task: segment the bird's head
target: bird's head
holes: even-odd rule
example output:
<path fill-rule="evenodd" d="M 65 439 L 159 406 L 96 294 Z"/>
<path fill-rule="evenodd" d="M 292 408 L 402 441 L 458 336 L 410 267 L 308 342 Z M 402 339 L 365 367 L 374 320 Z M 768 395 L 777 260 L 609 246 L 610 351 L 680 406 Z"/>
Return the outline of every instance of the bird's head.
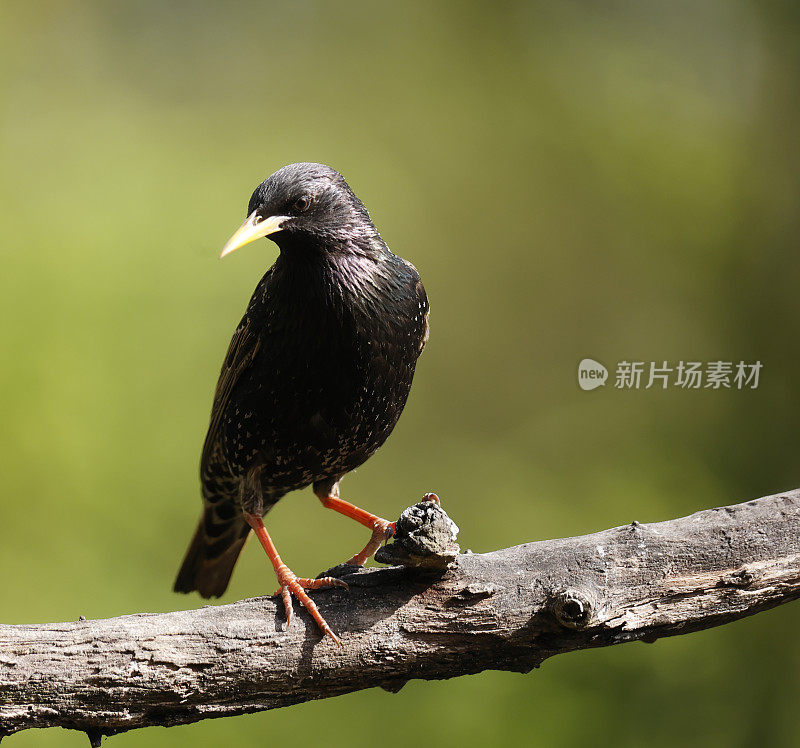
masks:
<path fill-rule="evenodd" d="M 327 246 L 377 235 L 366 209 L 337 171 L 323 164 L 311 163 L 298 163 L 285 166 L 271 175 L 256 188 L 250 200 L 245 221 L 227 242 L 221 253 L 222 257 L 259 238 L 268 237 L 282 247 L 292 245 Z"/>

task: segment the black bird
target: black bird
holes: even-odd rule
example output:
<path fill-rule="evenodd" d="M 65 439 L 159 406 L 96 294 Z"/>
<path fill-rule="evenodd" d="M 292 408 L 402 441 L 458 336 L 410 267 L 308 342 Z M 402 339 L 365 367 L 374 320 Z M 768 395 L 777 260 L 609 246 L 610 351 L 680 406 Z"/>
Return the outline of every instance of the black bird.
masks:
<path fill-rule="evenodd" d="M 261 518 L 287 492 L 310 485 L 324 506 L 358 521 L 373 531 L 369 543 L 347 563 L 362 565 L 395 530 L 391 523 L 338 498 L 342 476 L 365 462 L 387 439 L 405 406 L 417 360 L 427 341 L 429 304 L 415 266 L 390 251 L 370 219 L 368 211 L 338 172 L 323 164 L 301 163 L 285 166 L 258 185 L 250 200 L 245 221 L 224 247 L 221 257 L 258 238 L 269 237 L 281 249 L 277 260 L 260 281 L 230 343 L 217 386 L 201 461 L 203 514 L 176 580 L 176 592 L 198 591 L 204 598 L 223 594 L 239 554 L 252 528 L 274 565 L 285 607 L 288 628 L 292 618 L 292 594 L 307 608 L 325 634 L 339 641 L 304 590 L 346 585 L 337 578 L 298 579 L 281 560 Z"/>

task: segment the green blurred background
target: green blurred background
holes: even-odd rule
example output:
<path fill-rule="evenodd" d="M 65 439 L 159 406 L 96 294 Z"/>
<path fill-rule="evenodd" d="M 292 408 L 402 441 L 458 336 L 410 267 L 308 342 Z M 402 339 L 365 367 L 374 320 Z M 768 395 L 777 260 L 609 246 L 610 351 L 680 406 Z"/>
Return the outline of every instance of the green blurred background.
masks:
<path fill-rule="evenodd" d="M 799 486 L 797 459 L 800 183 L 800 13 L 792 2 L 406 3 L 5 2 L 0 7 L 2 111 L 0 122 L 0 324 L 1 615 L 3 623 L 50 621 L 200 606 L 201 599 L 172 594 L 171 583 L 200 511 L 197 465 L 221 357 L 255 284 L 277 252 L 263 241 L 219 263 L 220 246 L 243 218 L 250 192 L 266 175 L 290 161 L 324 161 L 343 171 L 394 251 L 418 265 L 432 302 L 432 332 L 406 412 L 386 446 L 343 485 L 345 497 L 391 518 L 426 491 L 437 491 L 462 529 L 462 546 L 481 552 L 530 540 L 579 534 L 630 522 L 660 520 Z M 374 690 L 269 713 L 131 733 L 110 739 L 113 746 L 286 745 L 313 734 L 327 745 L 405 746 L 402 724 L 412 718 L 438 746 L 511 744 L 652 746 L 797 745 L 800 605 L 794 604 L 707 633 L 557 657 L 530 675 L 488 673 L 447 682 L 412 682 L 397 695 Z M 576 363 L 588 355 L 613 368 L 621 359 L 763 361 L 760 387 L 746 391 L 578 390 Z M 267 519 L 285 561 L 310 576 L 347 556 L 365 539 L 363 528 L 323 510 L 309 490 L 287 497 Z M 223 602 L 273 591 L 274 576 L 259 548 L 248 546 Z M 52 730 L 7 738 L 10 747 L 87 745 L 85 735 Z"/>

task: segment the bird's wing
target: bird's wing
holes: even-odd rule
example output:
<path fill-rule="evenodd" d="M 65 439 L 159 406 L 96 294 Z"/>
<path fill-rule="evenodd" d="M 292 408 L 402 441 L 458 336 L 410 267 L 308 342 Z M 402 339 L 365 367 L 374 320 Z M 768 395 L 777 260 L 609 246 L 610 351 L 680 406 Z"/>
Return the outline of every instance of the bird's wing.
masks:
<path fill-rule="evenodd" d="M 430 315 L 430 305 L 423 285 L 421 279 L 417 278 L 415 286 L 415 290 L 418 304 L 419 312 L 422 318 L 422 331 L 421 340 L 419 348 L 419 355 L 423 351 L 429 339 L 430 329 L 429 319 Z"/>
<path fill-rule="evenodd" d="M 220 447 L 219 429 L 227 403 L 242 374 L 252 363 L 258 352 L 261 339 L 249 315 L 245 315 L 234 334 L 224 361 L 215 392 L 210 424 L 203 449 L 201 463 L 201 475 L 206 475 L 217 451 Z"/>
<path fill-rule="evenodd" d="M 426 292 L 416 267 L 410 262 L 402 258 L 398 258 L 406 268 L 410 275 L 410 280 L 413 291 L 409 298 L 412 300 L 411 316 L 417 324 L 420 342 L 419 345 L 418 355 L 421 355 L 429 339 L 429 327 L 430 305 Z"/>

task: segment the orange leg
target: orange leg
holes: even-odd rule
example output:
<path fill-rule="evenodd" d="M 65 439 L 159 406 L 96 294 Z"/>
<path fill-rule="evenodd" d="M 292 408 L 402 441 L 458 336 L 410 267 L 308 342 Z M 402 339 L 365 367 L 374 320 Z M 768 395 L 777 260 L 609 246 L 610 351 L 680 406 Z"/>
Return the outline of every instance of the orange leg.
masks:
<path fill-rule="evenodd" d="M 363 566 L 369 558 L 373 556 L 383 542 L 394 535 L 396 528 L 396 522 L 390 522 L 337 497 L 338 489 L 335 484 L 332 488 L 324 491 L 320 490 L 317 494 L 324 506 L 340 513 L 356 521 L 372 530 L 372 537 L 363 549 L 344 563 L 353 565 Z"/>
<path fill-rule="evenodd" d="M 282 561 L 266 529 L 260 516 L 244 513 L 245 519 L 251 526 L 272 563 L 280 585 L 280 593 L 284 602 L 286 617 L 286 630 L 290 625 L 293 618 L 292 595 L 296 597 L 309 612 L 316 622 L 323 633 L 331 637 L 336 644 L 340 646 L 340 641 L 322 616 L 315 604 L 304 590 L 336 587 L 349 588 L 345 582 L 331 577 L 326 577 L 319 579 L 297 578 L 294 574 Z"/>

